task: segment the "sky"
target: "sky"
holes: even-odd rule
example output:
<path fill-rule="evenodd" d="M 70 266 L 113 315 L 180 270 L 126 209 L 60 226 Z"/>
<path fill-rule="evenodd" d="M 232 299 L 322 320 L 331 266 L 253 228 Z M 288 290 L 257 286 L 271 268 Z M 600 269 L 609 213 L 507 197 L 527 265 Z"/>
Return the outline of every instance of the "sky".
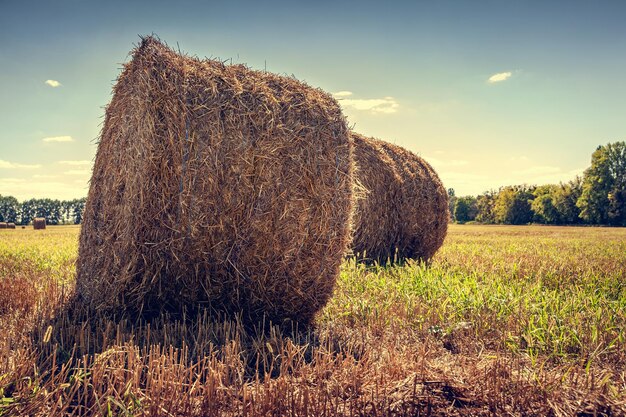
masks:
<path fill-rule="evenodd" d="M 66 199 L 85 197 L 104 113 L 121 66 L 142 35 L 155 34 L 170 45 L 191 55 L 245 63 L 253 68 L 290 75 L 334 94 L 340 103 L 352 129 L 405 147 L 431 162 L 447 188 L 454 188 L 457 195 L 474 195 L 506 185 L 555 183 L 571 180 L 588 166 L 596 146 L 624 139 L 626 135 L 626 2 L 614 1 L 431 0 L 406 2 L 334 1 L 116 1 L 59 0 L 50 2 L 0 0 L 0 195 L 12 195 L 21 200 L 44 197 Z"/>

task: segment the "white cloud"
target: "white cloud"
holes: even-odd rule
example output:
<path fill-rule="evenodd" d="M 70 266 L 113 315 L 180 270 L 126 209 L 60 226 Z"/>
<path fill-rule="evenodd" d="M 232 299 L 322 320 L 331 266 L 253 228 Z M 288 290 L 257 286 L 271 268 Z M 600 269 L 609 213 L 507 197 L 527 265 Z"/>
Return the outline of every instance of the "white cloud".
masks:
<path fill-rule="evenodd" d="M 46 137 L 42 139 L 44 143 L 45 142 L 47 143 L 54 142 L 72 142 L 75 140 L 70 136 L 57 136 L 53 137 Z"/>
<path fill-rule="evenodd" d="M 62 85 L 59 81 L 55 80 L 48 79 L 48 80 L 44 81 L 46 82 L 44 83 L 53 88 L 56 88 Z"/>
<path fill-rule="evenodd" d="M 32 178 L 37 179 L 50 179 L 59 177 L 57 175 L 41 174 L 36 174 L 32 176 Z"/>
<path fill-rule="evenodd" d="M 532 166 L 522 170 L 512 171 L 513 176 L 512 180 L 517 184 L 525 183 L 538 185 L 549 184 L 555 184 L 561 182 L 567 182 L 582 174 L 585 168 L 581 168 L 565 171 L 558 167 L 550 166 Z"/>
<path fill-rule="evenodd" d="M 386 114 L 395 113 L 399 107 L 399 103 L 392 97 L 375 98 L 371 99 L 360 99 L 344 98 L 352 96 L 353 93 L 348 91 L 342 91 L 332 94 L 339 102 L 342 107 L 362 111 L 367 111 L 376 114 Z"/>
<path fill-rule="evenodd" d="M 37 164 L 23 164 L 11 162 L 10 161 L 0 160 L 0 168 L 13 169 L 36 169 L 41 167 L 41 165 Z"/>
<path fill-rule="evenodd" d="M 88 160 L 64 160 L 58 162 L 59 164 L 75 166 L 87 166 L 92 164 L 92 162 Z"/>
<path fill-rule="evenodd" d="M 27 181 L 23 178 L 4 178 L 2 179 L 3 185 L 10 184 L 21 184 Z M 2 194 L 0 191 L 0 195 Z"/>
<path fill-rule="evenodd" d="M 21 201 L 33 198 L 50 198 L 64 200 L 68 200 L 76 198 L 81 198 L 87 196 L 87 182 L 83 181 L 81 185 L 70 182 L 54 181 L 42 181 L 19 179 L 3 179 L 0 182 L 0 195 L 10 195 L 15 197 Z"/>
<path fill-rule="evenodd" d="M 353 93 L 349 91 L 340 91 L 332 94 L 336 98 L 342 98 L 350 96 L 354 95 L 353 94 Z"/>
<path fill-rule="evenodd" d="M 520 156 L 516 156 L 510 157 L 510 161 L 517 162 L 525 162 L 529 161 L 529 158 L 526 156 L 522 155 Z"/>
<path fill-rule="evenodd" d="M 512 171 L 513 174 L 520 175 L 538 176 L 539 175 L 548 175 L 557 173 L 562 171 L 559 167 L 549 166 L 533 166 L 525 169 Z"/>
<path fill-rule="evenodd" d="M 504 81 L 508 79 L 512 76 L 512 72 L 504 72 L 500 73 L 496 73 L 489 77 L 488 82 L 491 83 L 495 83 Z"/>
<path fill-rule="evenodd" d="M 66 175 L 83 175 L 87 176 L 92 172 L 89 170 L 71 170 L 63 172 Z"/>

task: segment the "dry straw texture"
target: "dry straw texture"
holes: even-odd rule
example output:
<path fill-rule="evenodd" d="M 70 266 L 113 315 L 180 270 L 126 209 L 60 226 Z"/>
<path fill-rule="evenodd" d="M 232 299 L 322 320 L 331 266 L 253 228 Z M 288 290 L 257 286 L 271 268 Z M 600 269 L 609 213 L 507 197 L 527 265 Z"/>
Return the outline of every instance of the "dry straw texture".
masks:
<path fill-rule="evenodd" d="M 39 217 L 38 218 L 34 218 L 33 222 L 33 226 L 35 230 L 39 230 L 46 229 L 46 222 L 45 218 Z"/>
<path fill-rule="evenodd" d="M 357 180 L 365 189 L 365 197 L 358 200 L 355 218 L 355 228 L 352 247 L 354 253 L 367 259 L 383 262 L 388 260 L 409 258 L 426 260 L 430 259 L 443 243 L 447 231 L 448 217 L 448 206 L 447 193 L 436 173 L 428 163 L 418 156 L 398 146 L 379 140 L 352 133 L 355 148 L 354 152 L 357 168 L 356 174 Z"/>
<path fill-rule="evenodd" d="M 0 222 L 0 229 L 6 229 L 7 227 L 7 223 L 5 222 Z"/>
<path fill-rule="evenodd" d="M 353 169 L 352 144 L 341 109 L 331 96 L 294 79 L 211 60 L 200 60 L 177 54 L 152 37 L 144 39 L 119 77 L 107 111 L 98 149 L 80 237 L 77 289 L 80 299 L 97 310 L 150 314 L 165 309 L 173 311 L 200 306 L 230 312 L 243 312 L 244 318 L 255 320 L 263 316 L 273 320 L 293 319 L 307 324 L 326 303 L 333 290 L 340 264 L 349 244 L 350 221 L 353 209 Z"/>
<path fill-rule="evenodd" d="M 15 223 L 10 222 L 8 223 L 7 224 L 7 228 L 10 229 L 16 229 L 16 227 Z"/>

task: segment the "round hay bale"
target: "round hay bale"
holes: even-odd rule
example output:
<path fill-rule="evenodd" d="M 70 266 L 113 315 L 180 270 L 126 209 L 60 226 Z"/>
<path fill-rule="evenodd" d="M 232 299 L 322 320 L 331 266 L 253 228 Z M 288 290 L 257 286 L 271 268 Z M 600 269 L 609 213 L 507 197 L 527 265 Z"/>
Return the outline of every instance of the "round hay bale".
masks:
<path fill-rule="evenodd" d="M 7 224 L 7 228 L 10 229 L 16 229 L 16 227 L 15 223 L 10 222 L 8 223 Z"/>
<path fill-rule="evenodd" d="M 336 101 L 330 95 L 290 78 L 211 60 L 203 60 L 179 55 L 150 36 L 136 48 L 115 85 L 100 138 L 81 230 L 77 274 L 78 298 L 97 311 L 149 315 L 165 310 L 177 311 L 190 307 L 209 307 L 220 311 L 242 313 L 245 319 L 257 320 L 263 316 L 276 322 L 289 318 L 307 324 L 331 296 L 343 257 L 348 249 L 353 205 L 353 171 L 352 144 L 346 122 Z"/>
<path fill-rule="evenodd" d="M 41 217 L 36 217 L 38 218 L 34 218 L 33 222 L 33 226 L 35 230 L 41 230 L 46 229 L 46 222 L 45 218 Z"/>
<path fill-rule="evenodd" d="M 365 137 L 356 133 L 352 133 L 356 166 L 356 179 L 365 190 L 363 198 L 358 199 L 355 215 L 355 225 L 352 246 L 353 253 L 378 262 L 407 258 L 429 260 L 443 243 L 447 232 L 448 218 L 448 202 L 447 193 L 436 173 L 426 161 L 409 151 L 377 139 Z"/>
<path fill-rule="evenodd" d="M 5 222 L 0 222 L 0 229 L 6 229 L 7 227 L 7 223 Z"/>

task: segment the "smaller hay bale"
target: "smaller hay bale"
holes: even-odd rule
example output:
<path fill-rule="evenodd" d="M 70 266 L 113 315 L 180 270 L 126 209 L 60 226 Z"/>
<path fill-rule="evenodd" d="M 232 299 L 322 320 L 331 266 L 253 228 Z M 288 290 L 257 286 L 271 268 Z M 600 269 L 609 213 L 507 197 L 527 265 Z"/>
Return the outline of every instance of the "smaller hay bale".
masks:
<path fill-rule="evenodd" d="M 358 200 L 357 209 L 355 214 L 352 250 L 355 255 L 365 257 L 365 261 L 376 261 L 384 263 L 388 260 L 417 259 L 428 261 L 442 245 L 447 232 L 448 218 L 448 202 L 447 193 L 437 174 L 427 162 L 408 150 L 374 138 L 368 138 L 352 132 L 351 136 L 354 141 L 354 156 L 357 167 L 356 178 L 367 194 Z"/>
<path fill-rule="evenodd" d="M 10 222 L 8 223 L 7 224 L 7 228 L 10 229 L 16 229 L 16 227 L 15 223 Z"/>
<path fill-rule="evenodd" d="M 40 217 L 33 219 L 33 226 L 35 230 L 39 230 L 46 229 L 46 222 L 45 218 Z"/>
<path fill-rule="evenodd" d="M 7 227 L 7 223 L 5 222 L 0 222 L 0 229 L 6 229 Z"/>

